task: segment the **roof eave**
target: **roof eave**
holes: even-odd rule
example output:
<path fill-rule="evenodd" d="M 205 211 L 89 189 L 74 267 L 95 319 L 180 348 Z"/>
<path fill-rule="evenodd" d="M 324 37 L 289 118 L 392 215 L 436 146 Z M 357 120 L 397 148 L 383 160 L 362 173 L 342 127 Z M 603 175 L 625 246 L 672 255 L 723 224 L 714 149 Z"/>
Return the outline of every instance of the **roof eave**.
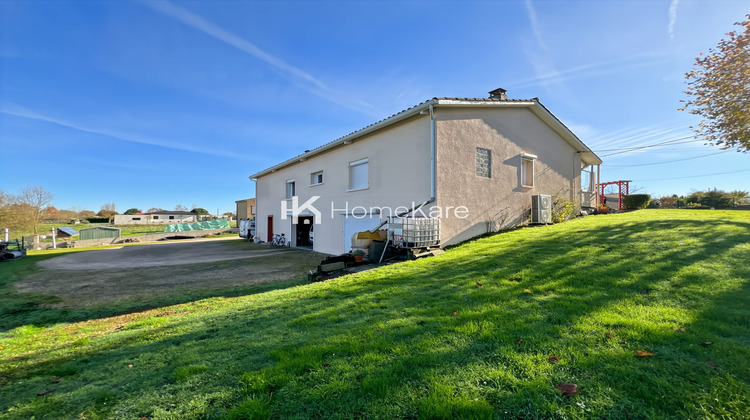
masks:
<path fill-rule="evenodd" d="M 561 121 L 542 104 L 537 98 L 530 100 L 516 100 L 500 101 L 488 99 L 484 101 L 452 99 L 442 99 L 438 100 L 438 105 L 446 105 L 454 107 L 480 107 L 484 106 L 497 107 L 528 107 L 541 119 L 557 133 L 560 135 L 581 154 L 583 162 L 589 165 L 601 164 L 602 160 Z"/>
<path fill-rule="evenodd" d="M 525 107 L 529 108 L 549 126 L 560 135 L 580 153 L 583 162 L 588 165 L 602 164 L 602 160 L 536 98 L 529 100 L 497 100 L 489 99 L 485 100 L 467 99 L 433 98 L 422 103 L 384 119 L 364 128 L 349 134 L 331 142 L 280 163 L 250 176 L 249 179 L 256 180 L 260 177 L 277 171 L 287 166 L 304 161 L 314 156 L 335 148 L 352 142 L 359 138 L 388 126 L 416 115 L 426 110 L 431 106 L 470 107 L 481 107 L 486 106 L 516 108 Z"/>
<path fill-rule="evenodd" d="M 266 169 L 250 176 L 249 179 L 256 180 L 260 177 L 279 170 L 287 166 L 304 161 L 314 156 L 325 152 L 332 149 L 352 142 L 359 138 L 388 126 L 416 115 L 425 110 L 432 104 L 434 105 L 437 101 L 432 99 L 384 119 L 364 128 L 349 134 L 331 142 Z"/>

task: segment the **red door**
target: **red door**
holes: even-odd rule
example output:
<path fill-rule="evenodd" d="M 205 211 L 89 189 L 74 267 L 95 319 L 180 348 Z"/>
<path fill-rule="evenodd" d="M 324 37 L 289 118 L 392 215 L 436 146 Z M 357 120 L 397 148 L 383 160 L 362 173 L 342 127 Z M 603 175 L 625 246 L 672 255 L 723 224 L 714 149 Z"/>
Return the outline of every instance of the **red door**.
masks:
<path fill-rule="evenodd" d="M 268 218 L 267 235 L 267 242 L 271 242 L 273 239 L 274 234 L 273 231 L 273 216 L 269 214 Z"/>

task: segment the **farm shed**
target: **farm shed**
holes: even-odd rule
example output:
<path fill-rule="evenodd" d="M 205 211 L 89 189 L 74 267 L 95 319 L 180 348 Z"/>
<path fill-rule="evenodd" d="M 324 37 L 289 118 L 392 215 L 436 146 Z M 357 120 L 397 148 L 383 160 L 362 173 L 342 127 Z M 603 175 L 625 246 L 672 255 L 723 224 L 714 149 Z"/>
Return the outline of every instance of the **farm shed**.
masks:
<path fill-rule="evenodd" d="M 79 239 L 82 240 L 93 239 L 116 238 L 121 236 L 119 228 L 105 227 L 95 227 L 97 228 L 81 229 Z"/>
<path fill-rule="evenodd" d="M 57 237 L 63 239 L 67 239 L 80 234 L 79 233 L 79 232 L 74 229 L 67 227 L 58 227 L 57 230 Z"/>

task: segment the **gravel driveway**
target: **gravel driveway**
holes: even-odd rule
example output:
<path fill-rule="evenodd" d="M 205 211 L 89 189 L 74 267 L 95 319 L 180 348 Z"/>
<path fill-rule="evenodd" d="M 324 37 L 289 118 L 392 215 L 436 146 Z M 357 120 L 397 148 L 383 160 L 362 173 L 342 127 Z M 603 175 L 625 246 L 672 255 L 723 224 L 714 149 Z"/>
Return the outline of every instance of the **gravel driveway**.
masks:
<path fill-rule="evenodd" d="M 60 308 L 71 308 L 95 306 L 124 301 L 143 304 L 177 297 L 196 292 L 206 292 L 250 286 L 265 283 L 305 278 L 309 270 L 313 270 L 326 255 L 310 251 L 291 248 L 280 248 L 253 244 L 243 240 L 187 240 L 183 242 L 132 246 L 120 248 L 78 252 L 42 260 L 37 265 L 38 271 L 15 284 L 17 291 L 24 293 L 36 293 L 58 296 L 61 302 L 51 305 Z"/>

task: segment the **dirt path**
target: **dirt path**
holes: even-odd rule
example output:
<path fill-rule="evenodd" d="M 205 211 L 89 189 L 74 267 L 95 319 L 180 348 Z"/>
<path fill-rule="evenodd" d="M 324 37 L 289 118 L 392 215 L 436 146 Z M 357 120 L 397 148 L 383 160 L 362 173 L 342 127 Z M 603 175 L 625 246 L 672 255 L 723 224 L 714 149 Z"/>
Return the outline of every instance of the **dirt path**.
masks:
<path fill-rule="evenodd" d="M 38 263 L 38 267 L 49 270 L 117 270 L 133 268 L 154 267 L 159 267 L 211 262 L 250 258 L 266 256 L 289 251 L 283 248 L 270 248 L 266 250 L 244 250 L 229 246 L 221 241 L 192 241 L 190 242 L 175 242 L 150 245 L 134 246 L 90 251 L 65 255 Z"/>
<path fill-rule="evenodd" d="M 43 260 L 37 264 L 39 271 L 17 283 L 15 288 L 20 292 L 54 295 L 60 298 L 62 302 L 52 305 L 59 308 L 71 308 L 103 305 L 111 302 L 130 301 L 146 304 L 198 291 L 208 291 L 247 286 L 264 283 L 302 278 L 317 266 L 325 256 L 311 251 L 255 245 L 242 241 L 192 241 L 175 243 L 134 246 L 112 249 L 80 252 Z"/>

